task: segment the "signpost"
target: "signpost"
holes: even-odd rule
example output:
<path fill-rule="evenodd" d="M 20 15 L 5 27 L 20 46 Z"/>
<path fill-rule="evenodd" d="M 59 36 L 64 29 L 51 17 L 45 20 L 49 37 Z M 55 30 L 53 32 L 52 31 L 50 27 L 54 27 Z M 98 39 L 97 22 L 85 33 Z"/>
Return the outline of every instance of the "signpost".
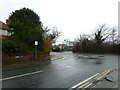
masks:
<path fill-rule="evenodd" d="M 37 51 L 38 41 L 35 41 L 35 46 L 36 50 L 35 51 L 35 59 L 37 59 Z"/>

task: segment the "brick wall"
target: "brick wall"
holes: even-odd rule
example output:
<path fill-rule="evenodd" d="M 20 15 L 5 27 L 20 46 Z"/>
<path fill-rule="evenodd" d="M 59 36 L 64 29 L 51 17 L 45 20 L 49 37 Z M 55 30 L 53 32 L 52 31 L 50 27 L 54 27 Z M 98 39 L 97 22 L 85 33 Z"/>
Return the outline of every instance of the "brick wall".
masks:
<path fill-rule="evenodd" d="M 42 60 L 46 58 L 48 55 L 49 57 L 49 53 L 41 53 L 33 54 L 35 53 L 31 54 L 13 54 L 7 55 L 9 54 L 2 53 L 2 63 L 5 64 L 9 63 L 13 63 L 17 61 L 21 61 L 22 60 L 23 61 L 28 60 L 26 61 L 31 60 Z"/>

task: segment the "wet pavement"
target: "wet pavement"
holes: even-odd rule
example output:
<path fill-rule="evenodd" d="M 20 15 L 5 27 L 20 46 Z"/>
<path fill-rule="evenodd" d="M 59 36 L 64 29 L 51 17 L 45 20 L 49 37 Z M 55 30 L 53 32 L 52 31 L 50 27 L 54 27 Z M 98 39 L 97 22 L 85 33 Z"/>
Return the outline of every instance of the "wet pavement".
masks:
<path fill-rule="evenodd" d="M 110 90 L 108 89 L 118 90 L 118 69 L 116 68 L 112 68 L 114 69 L 108 69 L 101 73 L 97 73 L 97 74 L 91 77 L 89 77 L 89 78 L 74 86 L 69 89 L 70 90 L 75 90 L 73 89 L 78 90 L 85 90 L 83 89 L 91 90 L 102 89 L 106 90 L 104 89 Z"/>
<path fill-rule="evenodd" d="M 114 70 L 109 74 L 104 77 L 99 84 L 97 84 L 92 88 L 118 88 L 118 70 L 116 70 L 118 69 Z"/>
<path fill-rule="evenodd" d="M 3 84 L 3 88 L 69 88 L 79 83 L 96 74 L 104 72 L 106 70 L 119 67 L 118 66 L 118 56 L 116 55 L 106 55 L 98 54 L 100 55 L 94 54 L 82 54 L 82 58 L 81 59 L 81 54 L 69 52 L 62 52 L 57 53 L 53 52 L 51 54 L 52 56 L 50 60 L 45 61 L 41 63 L 34 64 L 30 66 L 25 66 L 20 68 L 8 69 L 3 70 L 3 79 L 4 80 L 0 79 L 1 80 Z M 110 76 L 106 77 L 108 78 L 112 77 Z M 87 57 L 84 57 L 85 56 Z"/>

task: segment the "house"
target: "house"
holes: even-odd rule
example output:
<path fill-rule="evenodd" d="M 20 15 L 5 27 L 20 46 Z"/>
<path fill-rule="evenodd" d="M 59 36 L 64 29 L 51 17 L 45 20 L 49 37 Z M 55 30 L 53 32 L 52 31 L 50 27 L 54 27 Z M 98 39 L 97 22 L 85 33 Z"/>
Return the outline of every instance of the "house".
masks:
<path fill-rule="evenodd" d="M 53 45 L 52 50 L 53 51 L 58 51 L 56 52 L 63 51 L 72 51 L 74 43 L 75 42 L 69 41 L 63 41 L 62 43 L 57 45 Z"/>
<path fill-rule="evenodd" d="M 12 33 L 8 32 L 8 28 L 6 24 L 0 21 L 0 35 L 2 38 L 6 38 L 10 36 L 11 34 Z"/>
<path fill-rule="evenodd" d="M 74 43 L 73 41 L 69 41 L 68 38 L 66 41 L 65 39 L 62 43 L 66 44 L 66 50 L 72 50 Z"/>
<path fill-rule="evenodd" d="M 64 51 L 62 50 L 65 50 L 67 45 L 65 44 L 60 44 L 57 46 L 61 49 L 60 50 Z"/>

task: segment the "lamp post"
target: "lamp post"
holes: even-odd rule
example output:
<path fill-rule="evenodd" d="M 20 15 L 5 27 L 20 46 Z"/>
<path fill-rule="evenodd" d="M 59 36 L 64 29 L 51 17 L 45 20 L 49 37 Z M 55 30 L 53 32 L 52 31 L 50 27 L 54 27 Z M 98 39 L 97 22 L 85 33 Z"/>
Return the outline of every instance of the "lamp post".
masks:
<path fill-rule="evenodd" d="M 83 40 L 81 35 L 80 34 L 81 44 L 81 55 L 82 53 L 82 41 L 83 43 L 82 39 Z"/>
<path fill-rule="evenodd" d="M 37 59 L 37 51 L 38 41 L 35 41 L 35 59 Z"/>

